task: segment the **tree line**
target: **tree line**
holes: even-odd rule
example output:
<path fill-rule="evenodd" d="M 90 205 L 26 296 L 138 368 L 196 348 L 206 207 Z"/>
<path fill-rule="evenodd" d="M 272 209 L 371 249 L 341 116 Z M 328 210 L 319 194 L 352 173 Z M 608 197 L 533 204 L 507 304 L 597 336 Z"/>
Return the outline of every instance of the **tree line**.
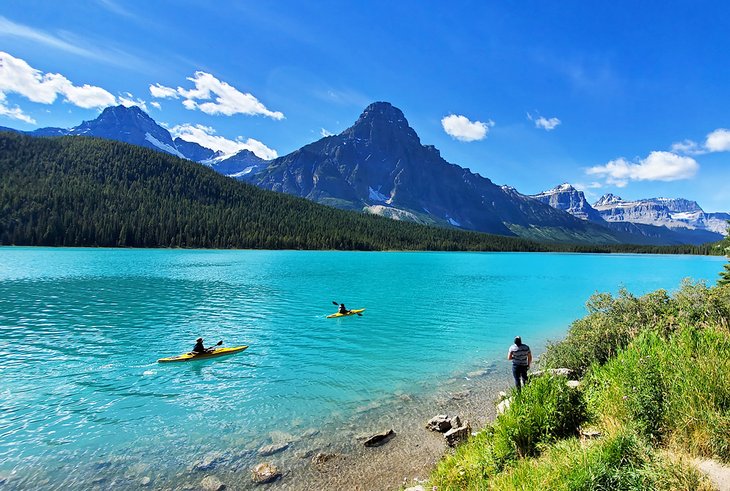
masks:
<path fill-rule="evenodd" d="M 662 246 L 542 244 L 524 239 L 422 225 L 328 207 L 288 195 L 263 190 L 218 174 L 205 166 L 145 148 L 104 139 L 81 137 L 39 138 L 11 133 L 0 133 L 0 245 L 52 246 L 274 249 L 403 250 L 473 251 L 628 252 L 704 254 L 716 252 L 709 246 Z"/>

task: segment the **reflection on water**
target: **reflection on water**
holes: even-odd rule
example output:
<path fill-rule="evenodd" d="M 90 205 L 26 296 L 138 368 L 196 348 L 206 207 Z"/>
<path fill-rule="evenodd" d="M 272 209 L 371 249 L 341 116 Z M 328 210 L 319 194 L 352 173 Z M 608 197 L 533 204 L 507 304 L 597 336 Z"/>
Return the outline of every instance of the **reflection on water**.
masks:
<path fill-rule="evenodd" d="M 356 253 L 326 252 L 113 250 L 0 248 L 0 374 L 0 483 L 9 489 L 48 488 L 66 489 L 198 486 L 205 473 L 214 473 L 232 489 L 250 488 L 249 469 L 265 458 L 257 454 L 262 445 L 287 442 L 287 449 L 267 458 L 289 473 L 273 486 L 290 489 L 341 488 L 343 483 L 362 482 L 364 489 L 398 486 L 402 477 L 422 477 L 444 450 L 441 438 L 424 432 L 423 422 L 439 412 L 458 413 L 481 425 L 491 414 L 495 388 L 504 387 L 510 379 L 503 352 L 518 332 L 539 352 L 547 339 L 561 336 L 571 319 L 582 315 L 582 304 L 593 291 L 616 291 L 621 285 L 639 293 L 662 287 L 672 289 L 685 276 L 713 279 L 722 265 L 722 258 L 536 254 Z M 199 335 L 210 345 L 221 339 L 229 346 L 247 344 L 251 348 L 236 355 L 187 363 L 157 364 L 156 359 L 190 350 Z M 357 437 L 392 427 L 398 436 L 384 447 L 365 450 Z M 332 300 L 367 309 L 363 317 L 324 319 L 334 308 Z M 338 454 L 324 469 L 309 464 L 317 452 Z"/>

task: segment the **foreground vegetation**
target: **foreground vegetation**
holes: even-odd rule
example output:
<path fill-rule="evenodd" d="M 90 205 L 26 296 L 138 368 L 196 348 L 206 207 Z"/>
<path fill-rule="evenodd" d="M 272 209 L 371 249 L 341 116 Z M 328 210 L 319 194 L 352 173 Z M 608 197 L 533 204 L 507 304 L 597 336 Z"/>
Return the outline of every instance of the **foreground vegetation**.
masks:
<path fill-rule="evenodd" d="M 662 290 L 637 298 L 623 290 L 616 298 L 606 294 L 594 295 L 588 303 L 589 314 L 573 324 L 565 340 L 551 345 L 540 360 L 541 368 L 569 368 L 582 378 L 579 388 L 569 388 L 564 377 L 548 375 L 533 378 L 520 394 L 512 394 L 512 404 L 494 422 L 442 460 L 431 476 L 430 485 L 442 490 L 506 490 L 539 489 L 562 490 L 643 490 L 647 489 L 678 490 L 714 489 L 690 463 L 691 457 L 708 457 L 730 464 L 730 288 L 721 280 L 717 286 L 685 282 L 673 296 Z M 587 439 L 579 434 L 581 428 L 600 432 L 599 438 Z"/>
<path fill-rule="evenodd" d="M 636 252 L 704 254 L 713 253 L 710 246 L 643 247 L 626 245 L 598 246 L 556 244 L 546 245 L 522 239 L 420 225 L 326 207 L 303 199 L 259 189 L 223 176 L 206 167 L 149 149 L 112 141 L 85 137 L 37 138 L 12 133 L 0 133 L 0 245 L 217 248 L 385 250 L 540 251 L 573 252 Z"/>

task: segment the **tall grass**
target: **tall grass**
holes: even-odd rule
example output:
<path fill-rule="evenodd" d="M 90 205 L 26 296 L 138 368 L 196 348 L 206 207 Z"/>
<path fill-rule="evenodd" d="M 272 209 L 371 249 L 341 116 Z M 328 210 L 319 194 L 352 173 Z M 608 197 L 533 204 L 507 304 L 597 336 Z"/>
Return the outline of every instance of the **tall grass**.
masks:
<path fill-rule="evenodd" d="M 713 456 L 730 463 L 730 286 L 707 287 L 704 283 L 685 282 L 673 296 L 662 290 L 638 298 L 623 290 L 616 296 L 597 294 L 588 301 L 588 316 L 573 323 L 565 340 L 550 345 L 540 364 L 547 368 L 567 367 L 585 375 L 580 390 L 567 388 L 564 378 L 548 376 L 533 378 L 520 394 L 513 393 L 512 405 L 489 426 L 442 460 L 432 474 L 430 484 L 441 490 L 525 489 L 576 490 L 711 489 L 703 478 L 686 463 L 686 456 Z M 577 427 L 587 422 L 599 426 L 604 436 L 594 442 L 583 442 L 575 437 Z"/>

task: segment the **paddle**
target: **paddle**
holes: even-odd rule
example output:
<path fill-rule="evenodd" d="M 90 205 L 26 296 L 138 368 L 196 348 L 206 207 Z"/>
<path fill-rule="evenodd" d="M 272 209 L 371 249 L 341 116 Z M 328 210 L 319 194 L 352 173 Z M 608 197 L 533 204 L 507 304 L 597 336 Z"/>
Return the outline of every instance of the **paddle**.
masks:
<path fill-rule="evenodd" d="M 333 304 L 337 306 L 341 305 L 338 302 L 332 301 Z M 358 312 L 356 313 L 358 316 L 362 316 L 362 314 Z"/>

